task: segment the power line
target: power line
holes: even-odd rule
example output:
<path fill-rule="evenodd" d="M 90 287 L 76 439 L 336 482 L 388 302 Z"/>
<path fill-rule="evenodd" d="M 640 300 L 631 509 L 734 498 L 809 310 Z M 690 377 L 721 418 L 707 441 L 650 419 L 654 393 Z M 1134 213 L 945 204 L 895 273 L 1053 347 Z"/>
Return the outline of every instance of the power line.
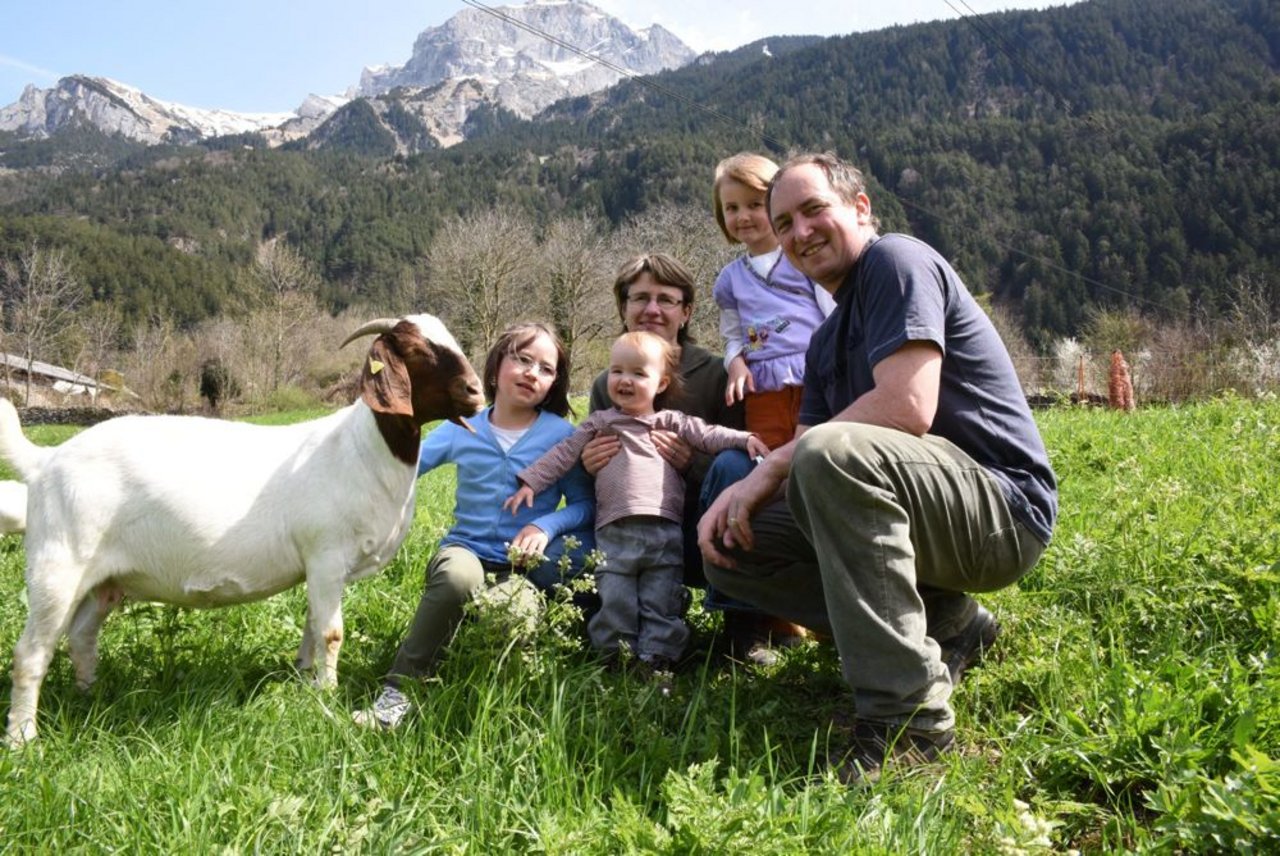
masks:
<path fill-rule="evenodd" d="M 964 0 L 955 0 L 968 11 L 968 15 L 950 0 L 943 0 L 963 21 L 976 31 L 979 37 L 995 47 L 1009 59 L 1012 64 L 1022 71 L 1025 76 L 1060 102 L 1068 115 L 1075 115 L 1076 111 L 1072 102 L 1024 62 L 1022 58 L 1023 51 L 1010 43 L 997 28 L 993 27 L 982 15 L 978 13 Z"/>
<path fill-rule="evenodd" d="M 1057 101 L 1069 117 L 1078 117 L 1079 113 L 1072 101 L 1023 60 L 1024 51 L 1012 44 L 965 0 L 942 0 L 963 20 L 976 31 L 980 38 L 992 44 L 1032 81 Z M 1066 268 L 1046 258 L 1032 254 L 1020 248 L 993 241 L 999 247 L 1006 251 L 1032 259 L 1046 266 L 1098 288 L 1122 296 L 1129 300 L 1136 300 L 1155 308 L 1174 311 L 1169 305 L 1120 289 Z M 898 196 L 900 202 L 941 222 L 946 222 L 942 217 L 905 200 Z M 1094 117 L 1085 116 L 1083 122 L 1101 126 Z M 969 14 L 957 7 L 957 3 L 967 9 Z"/>
<path fill-rule="evenodd" d="M 529 23 L 508 15 L 501 10 L 476 0 L 463 0 L 467 5 L 485 13 L 600 65 L 649 89 L 699 110 L 725 123 L 737 126 L 748 127 L 741 119 L 731 116 L 699 102 L 677 91 L 661 85 L 648 76 L 641 74 L 568 42 Z M 785 146 L 778 141 L 760 132 L 760 140 L 777 146 L 779 151 L 785 150 Z"/>
<path fill-rule="evenodd" d="M 1152 307 L 1172 311 L 1172 307 L 1162 303 L 1091 278 L 1054 262 L 1047 258 L 1037 255 L 1015 246 L 1007 244 L 992 237 L 990 242 L 1004 251 L 1034 260 L 1049 268 L 1065 274 L 1102 290 L 1116 294 L 1131 300 L 1141 301 Z M 939 222 L 946 223 L 947 221 L 944 217 L 929 209 L 894 194 L 899 203 L 918 212 L 922 215 Z"/>
<path fill-rule="evenodd" d="M 467 5 L 611 70 L 639 85 L 666 96 L 728 124 L 745 129 L 778 152 L 787 151 L 790 147 L 781 141 L 753 128 L 747 123 L 656 82 L 652 77 L 643 75 L 570 43 L 527 22 L 513 17 L 478 0 L 463 0 Z M 1021 59 L 1021 52 L 964 0 L 956 0 L 968 13 L 949 0 L 942 1 L 976 31 L 981 39 L 993 45 L 1031 80 L 1060 102 L 1069 116 L 1077 115 L 1074 105 Z M 1093 279 L 1078 272 L 1065 268 L 1049 259 L 997 241 L 992 241 L 1002 249 L 1037 261 L 1045 266 L 1100 289 L 1159 308 L 1172 311 L 1169 306 Z M 939 222 L 948 222 L 945 218 L 886 189 L 905 207 L 911 208 Z"/>

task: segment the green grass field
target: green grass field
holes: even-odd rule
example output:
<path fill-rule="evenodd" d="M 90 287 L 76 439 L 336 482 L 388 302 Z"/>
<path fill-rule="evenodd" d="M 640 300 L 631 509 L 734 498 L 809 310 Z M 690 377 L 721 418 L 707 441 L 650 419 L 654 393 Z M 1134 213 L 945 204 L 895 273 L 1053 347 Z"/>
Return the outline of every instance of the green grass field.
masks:
<path fill-rule="evenodd" d="M 452 471 L 434 472 L 421 481 L 417 526 L 384 574 L 348 588 L 339 690 L 318 693 L 291 670 L 305 609 L 301 588 L 255 605 L 201 613 L 133 603 L 112 617 L 103 632 L 98 686 L 88 695 L 77 693 L 65 649 L 58 653 L 43 689 L 40 741 L 20 751 L 0 752 L 0 852 L 57 852 L 754 853 L 1276 852 L 1280 835 L 1280 402 L 1227 399 L 1190 407 L 1121 413 L 1063 408 L 1038 414 L 1062 487 L 1061 525 L 1042 563 L 1017 586 L 984 598 L 1006 627 L 997 651 L 956 690 L 960 750 L 932 770 L 885 779 L 870 789 L 848 790 L 823 773 L 821 761 L 842 737 L 830 724 L 850 707 L 833 649 L 811 642 L 766 672 L 708 662 L 678 676 L 676 697 L 664 700 L 646 682 L 600 670 L 577 643 L 570 613 L 556 604 L 532 644 L 516 644 L 501 614 L 483 613 L 462 628 L 437 677 L 414 692 L 422 709 L 400 733 L 370 733 L 351 725 L 350 712 L 371 699 L 416 603 L 424 565 L 451 516 Z M 25 617 L 22 540 L 0 540 L 0 697 L 7 703 L 11 652 Z M 694 611 L 700 639 L 714 632 L 716 619 Z M 59 442 L 67 433 L 32 429 L 37 442 Z"/>

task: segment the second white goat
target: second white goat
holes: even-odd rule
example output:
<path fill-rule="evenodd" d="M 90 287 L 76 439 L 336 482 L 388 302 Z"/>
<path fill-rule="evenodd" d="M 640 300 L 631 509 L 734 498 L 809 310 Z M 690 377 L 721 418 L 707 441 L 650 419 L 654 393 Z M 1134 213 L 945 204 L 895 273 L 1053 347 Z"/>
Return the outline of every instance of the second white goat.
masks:
<path fill-rule="evenodd" d="M 306 580 L 308 614 L 297 662 L 322 686 L 334 685 L 343 633 L 341 597 L 345 582 L 376 572 L 394 556 L 414 517 L 416 469 L 421 425 L 444 417 L 460 423 L 484 406 L 480 381 L 450 333 L 433 315 L 420 315 L 369 323 L 346 340 L 377 332 L 361 375 L 358 401 L 332 415 L 301 424 L 267 427 L 195 417 L 127 416 L 99 423 L 56 447 L 38 447 L 24 437 L 12 404 L 0 398 L 0 453 L 26 482 L 29 495 L 26 539 L 28 619 L 15 649 L 7 737 L 15 745 L 35 737 L 39 691 L 59 637 L 66 632 L 78 684 L 85 688 L 95 680 L 98 630 L 108 613 L 124 597 L 195 607 L 212 607 L 263 599 Z"/>
<path fill-rule="evenodd" d="M 7 534 L 18 534 L 25 531 L 27 494 L 26 486 L 20 482 L 6 480 L 0 482 L 0 535 Z"/>

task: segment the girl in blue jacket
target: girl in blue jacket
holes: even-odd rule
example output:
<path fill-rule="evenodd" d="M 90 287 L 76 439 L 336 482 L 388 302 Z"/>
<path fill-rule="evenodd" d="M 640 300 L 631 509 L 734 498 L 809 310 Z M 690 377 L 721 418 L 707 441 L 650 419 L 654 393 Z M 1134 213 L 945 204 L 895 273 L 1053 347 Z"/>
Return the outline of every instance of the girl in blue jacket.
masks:
<path fill-rule="evenodd" d="M 503 500 L 520 487 L 515 475 L 575 430 L 565 417 L 569 414 L 568 389 L 570 368 L 566 351 L 554 332 L 541 323 L 520 323 L 505 330 L 488 354 L 483 375 L 485 394 L 494 403 L 470 421 L 475 433 L 447 421 L 430 431 L 420 447 L 419 476 L 445 463 L 457 464 L 454 522 L 426 569 L 426 587 L 409 630 L 401 643 L 381 691 L 371 707 L 352 715 L 358 724 L 391 729 L 401 724 L 412 705 L 399 687 L 402 679 L 427 676 L 462 618 L 464 606 L 484 590 L 487 575 L 492 575 L 493 589 L 484 595 L 514 601 L 517 608 L 536 609 L 535 590 L 546 591 L 561 581 L 558 563 L 568 535 L 579 542 L 572 559 L 575 572 L 581 569 L 581 556 L 593 548 L 594 490 L 591 479 L 578 464 L 551 489 L 539 494 L 532 505 L 513 515 L 502 508 Z M 544 555 L 547 560 L 519 573 L 511 563 L 510 555 Z"/>

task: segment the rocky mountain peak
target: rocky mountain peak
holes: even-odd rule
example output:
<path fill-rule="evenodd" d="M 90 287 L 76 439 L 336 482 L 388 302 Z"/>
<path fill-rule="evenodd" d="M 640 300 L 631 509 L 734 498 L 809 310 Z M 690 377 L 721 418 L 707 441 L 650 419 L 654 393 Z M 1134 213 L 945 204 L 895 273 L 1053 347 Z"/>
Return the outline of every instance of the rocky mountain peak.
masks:
<path fill-rule="evenodd" d="M 490 11 L 466 8 L 441 25 L 424 30 L 415 41 L 412 56 L 403 66 L 364 70 L 358 90 L 362 96 L 377 96 L 399 87 L 434 87 L 444 82 L 473 78 L 495 103 L 527 119 L 557 99 L 590 93 L 611 86 L 627 73 L 648 74 L 685 65 L 695 57 L 695 52 L 659 25 L 637 31 L 582 0 L 532 0 L 524 4 L 498 7 Z"/>
<path fill-rule="evenodd" d="M 23 138 L 45 138 L 67 128 L 90 126 L 146 143 L 193 143 L 208 137 L 259 131 L 272 146 L 306 136 L 312 145 L 326 145 L 344 137 L 338 128 L 322 133 L 325 124 L 356 121 L 378 123 L 396 151 L 410 152 L 463 140 L 469 114 L 482 107 L 502 108 L 527 119 L 558 99 L 591 93 L 608 87 L 628 73 L 647 74 L 687 64 L 695 52 L 658 25 L 639 32 L 582 0 L 530 0 L 526 3 L 488 9 L 466 8 L 442 24 L 420 32 L 408 63 L 399 67 L 365 68 L 355 92 L 371 109 L 343 109 L 351 99 L 347 96 L 309 96 L 293 114 L 247 114 L 194 108 L 155 99 L 126 84 L 84 74 L 65 77 L 49 90 L 28 86 L 17 102 L 0 109 L 0 131 L 13 131 Z M 409 113 L 411 134 L 402 133 Z"/>
<path fill-rule="evenodd" d="M 0 109 L 0 130 L 13 131 L 23 138 L 46 138 L 65 128 L 90 125 L 108 134 L 117 134 L 149 144 L 194 142 L 204 138 L 261 130 L 279 125 L 293 118 L 293 114 L 277 113 L 248 114 L 222 110 L 193 108 L 156 99 L 133 87 L 107 78 L 77 74 L 61 78 L 53 88 L 41 89 L 27 85 L 17 102 Z"/>

